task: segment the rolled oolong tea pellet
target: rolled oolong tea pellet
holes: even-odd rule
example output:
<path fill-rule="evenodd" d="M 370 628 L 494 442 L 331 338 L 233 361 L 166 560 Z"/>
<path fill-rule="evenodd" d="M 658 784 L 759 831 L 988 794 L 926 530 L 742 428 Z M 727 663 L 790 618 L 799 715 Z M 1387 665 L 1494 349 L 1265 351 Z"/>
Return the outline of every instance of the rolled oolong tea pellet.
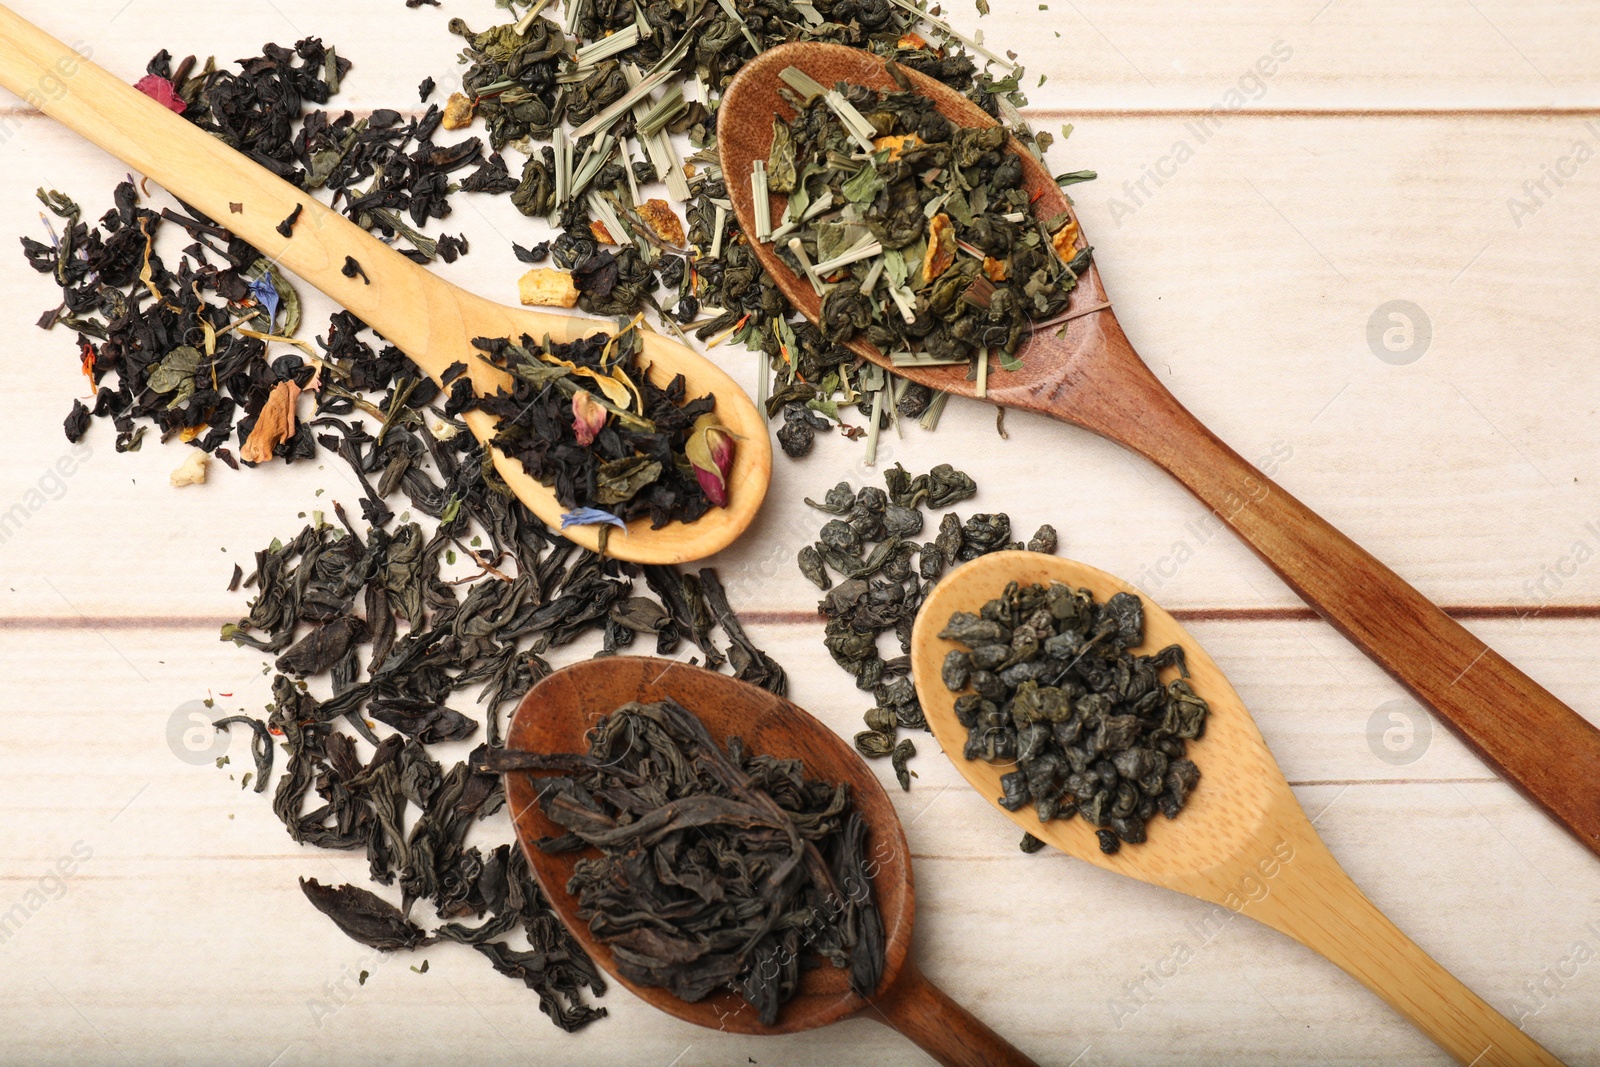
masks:
<path fill-rule="evenodd" d="M 955 513 L 944 514 L 935 541 L 920 542 L 926 523 L 924 508 L 945 508 L 974 496 L 978 490 L 973 478 L 945 463 L 915 477 L 898 464 L 884 472 L 885 488 L 865 487 L 856 492 L 846 481 L 836 484 L 819 503 L 808 498 L 805 503 L 832 516 L 820 529 L 817 541 L 800 549 L 797 560 L 800 572 L 828 595 L 818 605 L 825 619 L 824 644 L 837 664 L 857 679 L 858 688 L 872 691 L 877 703 L 864 717 L 868 729 L 854 736 L 857 752 L 869 759 L 889 757 L 900 786 L 908 791 L 913 774 L 905 764 L 915 753 L 914 744 L 896 738 L 898 729 L 927 729 L 914 686 L 908 680 L 911 626 L 923 601 L 946 567 L 957 560 L 1003 549 L 1056 550 L 1055 528 L 1043 525 L 1027 545 L 1009 540 L 1010 520 L 1006 514 L 980 515 L 965 525 Z M 902 654 L 886 660 L 880 656 L 877 637 L 892 631 Z M 845 579 L 835 586 L 830 569 Z M 960 660 L 952 660 L 946 670 L 957 671 Z M 962 686 L 972 670 L 960 675 Z M 948 674 L 947 685 L 958 676 Z"/>
<path fill-rule="evenodd" d="M 946 687 L 959 694 L 953 709 L 968 732 L 964 758 L 1016 763 L 1016 769 L 1002 776 L 1000 804 L 1012 812 L 1032 803 L 1041 822 L 1081 815 L 1096 828 L 1100 849 L 1108 854 L 1146 839 L 1146 824 L 1157 813 L 1175 819 L 1199 780 L 1199 769 L 1186 755 L 1186 742 L 1202 737 L 1209 706 L 1191 688 L 1181 646 L 1174 644 L 1149 656 L 1132 653 L 1144 640 L 1142 602 L 1133 594 L 1119 593 L 1098 604 L 1090 591 L 1057 583 L 1023 586 L 1012 582 L 1002 596 L 983 605 L 979 613 L 954 612 L 939 636 L 967 647 L 949 652 L 940 672 Z M 1181 676 L 1163 684 L 1159 672 L 1174 666 Z"/>

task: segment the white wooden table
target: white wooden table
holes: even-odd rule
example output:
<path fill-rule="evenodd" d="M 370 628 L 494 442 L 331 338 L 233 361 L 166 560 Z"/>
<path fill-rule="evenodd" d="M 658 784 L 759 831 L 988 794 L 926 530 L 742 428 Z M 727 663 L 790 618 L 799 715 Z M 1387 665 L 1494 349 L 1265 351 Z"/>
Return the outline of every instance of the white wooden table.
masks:
<path fill-rule="evenodd" d="M 1576 709 L 1599 718 L 1600 518 L 1596 337 L 1600 324 L 1600 5 L 1549 0 L 1326 0 L 1201 4 L 1159 0 L 994 1 L 985 41 L 1022 53 L 1038 128 L 1077 127 L 1051 164 L 1102 175 L 1074 191 L 1120 317 L 1138 348 L 1184 402 L 1247 457 L 1279 456 L 1276 477 Z M 797 1037 L 761 1040 L 702 1031 L 655 1013 L 618 988 L 602 999 L 612 1016 L 574 1037 L 550 1027 L 530 993 L 457 945 L 390 960 L 349 941 L 303 900 L 296 876 L 366 884 L 359 857 L 293 846 L 261 796 L 239 790 L 249 744 L 234 736 L 225 769 L 183 746 L 188 702 L 219 693 L 218 708 L 261 711 L 263 659 L 216 640 L 246 601 L 224 589 L 234 563 L 352 490 L 337 461 L 214 474 L 205 487 L 169 489 L 180 446 L 115 455 L 109 426 L 96 423 L 76 456 L 59 429 L 72 398 L 85 392 L 68 334 L 31 326 L 56 295 L 9 243 L 0 263 L 9 428 L 0 455 L 0 806 L 0 1062 L 23 1064 L 472 1062 L 550 1064 L 919 1064 L 926 1058 L 894 1033 L 864 1020 Z M 971 510 L 1008 510 L 1023 531 L 1053 521 L 1067 554 L 1124 576 L 1182 615 L 1231 677 L 1333 852 L 1379 906 L 1431 954 L 1571 1064 L 1600 1064 L 1600 863 L 1502 783 L 1159 472 L 1084 432 L 1017 414 L 997 441 L 992 408 L 952 403 L 938 433 L 887 434 L 879 464 L 959 461 L 980 481 Z M 1206 935 L 1207 906 L 1049 854 L 1021 855 L 1013 826 L 964 785 L 927 738 L 910 794 L 894 791 L 916 857 L 918 954 L 931 977 L 1042 1064 L 1444 1063 L 1446 1057 L 1374 997 L 1321 958 L 1242 918 Z M 14 7 L 132 81 L 158 48 L 235 58 L 318 34 L 357 63 L 339 103 L 357 109 L 412 103 L 417 79 L 458 74 L 449 16 L 481 29 L 502 15 L 486 0 L 407 11 L 399 0 L 212 2 L 15 0 Z M 817 518 L 798 502 L 841 479 L 875 479 L 856 446 L 834 437 L 803 463 L 778 462 L 770 503 L 747 541 L 716 561 L 754 635 L 791 670 L 792 696 L 846 735 L 858 729 L 863 698 L 823 652 L 812 590 L 791 565 Z M 0 235 L 39 234 L 35 186 L 62 188 L 98 218 L 124 168 L 8 98 L 0 117 Z M 518 269 L 505 237 L 537 238 L 505 200 L 463 196 L 447 228 L 469 233 L 474 250 L 445 274 L 484 293 L 513 300 Z M 719 348 L 716 360 L 753 388 L 753 359 Z M 958 24 L 976 23 L 970 0 L 953 0 Z"/>

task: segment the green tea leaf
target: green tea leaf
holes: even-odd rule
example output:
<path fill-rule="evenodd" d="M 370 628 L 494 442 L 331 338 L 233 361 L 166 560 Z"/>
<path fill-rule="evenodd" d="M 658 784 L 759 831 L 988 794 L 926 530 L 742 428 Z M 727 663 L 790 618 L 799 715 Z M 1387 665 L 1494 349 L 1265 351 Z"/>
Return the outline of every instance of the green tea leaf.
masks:
<path fill-rule="evenodd" d="M 788 124 L 775 118 L 773 125 L 773 140 L 767 163 L 767 180 L 769 190 L 775 192 L 791 192 L 795 189 L 797 179 L 794 148 Z"/>
<path fill-rule="evenodd" d="M 663 469 L 661 463 L 646 456 L 634 456 L 601 464 L 597 472 L 597 500 L 603 505 L 614 505 L 633 499 L 642 489 L 660 479 Z"/>
<path fill-rule="evenodd" d="M 1097 172 L 1090 170 L 1081 170 L 1057 175 L 1054 180 L 1061 186 L 1067 186 L 1081 182 L 1097 179 Z"/>
<path fill-rule="evenodd" d="M 905 255 L 900 250 L 886 250 L 884 254 L 885 265 L 884 274 L 891 288 L 899 288 L 905 285 L 909 269 Z"/>
<path fill-rule="evenodd" d="M 849 203 L 860 205 L 870 204 L 886 184 L 875 166 L 865 166 L 856 175 L 842 184 L 841 189 Z"/>
<path fill-rule="evenodd" d="M 174 349 L 157 364 L 148 377 L 147 384 L 155 392 L 164 394 L 175 392 L 184 393 L 184 400 L 194 392 L 194 376 L 203 357 L 197 348 L 185 345 Z"/>

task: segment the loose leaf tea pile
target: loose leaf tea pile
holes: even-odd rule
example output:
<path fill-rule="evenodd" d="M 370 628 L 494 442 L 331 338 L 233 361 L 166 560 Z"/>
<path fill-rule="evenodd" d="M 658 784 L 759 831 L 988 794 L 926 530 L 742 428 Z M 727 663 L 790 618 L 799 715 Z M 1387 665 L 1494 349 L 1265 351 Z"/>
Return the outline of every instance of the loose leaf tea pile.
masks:
<path fill-rule="evenodd" d="M 315 454 L 315 439 L 295 418 L 299 392 L 319 388 L 321 398 L 384 388 L 411 368 L 393 347 L 358 369 L 347 364 L 349 338 L 361 328 L 349 315 L 336 316 L 321 354 L 296 337 L 302 320 L 301 300 L 289 280 L 255 248 L 227 231 L 228 222 L 170 209 L 157 212 L 142 206 L 132 180 L 117 187 L 113 208 L 95 223 L 69 197 L 40 190 L 39 197 L 62 224 L 46 242 L 22 238 L 28 262 L 62 288 L 62 302 L 39 319 L 40 327 L 64 326 L 76 332 L 81 369 L 97 391 L 92 407 L 76 401 L 65 425 L 68 439 L 79 440 L 93 415 L 113 419 L 119 451 L 138 449 L 150 423 L 164 440 L 175 436 L 238 466 L 227 444 L 236 431 L 240 459 L 257 464 L 278 456 L 290 461 Z M 483 145 L 476 136 L 445 147 L 434 143 L 441 117 L 437 107 L 410 121 L 387 109 L 363 118 L 305 109 L 305 102 L 326 104 L 351 65 L 313 37 L 290 50 L 271 45 L 233 71 L 184 60 L 175 71 L 165 51 L 154 58 L 140 87 L 232 147 L 304 190 L 328 190 L 335 205 L 358 224 L 391 241 L 403 241 L 413 259 L 453 261 L 468 248 L 464 238 L 424 236 L 418 228 L 450 214 L 450 175 L 483 159 Z M 167 226 L 183 230 L 191 241 L 171 267 L 155 246 Z M 412 372 L 408 400 L 418 407 L 431 401 L 437 386 Z M 309 360 L 291 353 L 269 357 L 268 343 L 286 339 L 300 347 Z M 292 237 L 299 212 L 279 222 L 279 232 Z M 481 187 L 473 175 L 461 187 Z"/>
<path fill-rule="evenodd" d="M 482 399 L 474 398 L 464 377 L 466 406 L 482 409 L 498 418 L 494 445 L 521 463 L 529 475 L 554 489 L 559 502 L 569 510 L 562 525 L 600 523 L 620 524 L 647 515 L 656 529 L 673 520 L 692 522 L 714 506 L 726 506 L 735 441 L 716 419 L 714 396 L 688 398 L 682 374 L 659 386 L 639 359 L 642 349 L 638 332 L 631 329 L 614 336 L 599 333 L 567 344 L 480 338 L 476 343 L 491 363 L 513 374 L 513 390 Z"/>
<path fill-rule="evenodd" d="M 95 416 L 113 420 L 118 451 L 138 449 L 150 426 L 235 466 L 335 452 L 353 469 L 361 504 L 256 553 L 249 615 L 222 636 L 276 656 L 267 715 L 218 719 L 250 730 L 256 791 L 266 791 L 278 749 L 286 755 L 272 807 L 296 842 L 365 853 L 373 882 L 398 888 L 399 906 L 361 887 L 301 883 L 308 900 L 357 941 L 388 951 L 457 940 L 539 993 L 542 1010 L 570 1030 L 605 1014 L 583 1001 L 605 984 L 548 908 L 509 840 L 476 841 L 504 801 L 497 779 L 435 749 L 481 737 L 475 760 L 499 747 L 502 708 L 550 670 L 546 653 L 598 633 L 604 655 L 653 636 L 657 655 L 692 644 L 698 661 L 783 693 L 785 672 L 746 635 L 713 571 L 629 566 L 585 552 L 546 528 L 509 494 L 458 417 L 473 401 L 460 374 L 434 383 L 347 311 L 335 314 L 316 343 L 303 339 L 300 295 L 265 255 L 228 231 L 228 219 L 147 207 L 130 177 L 97 222 L 68 197 L 43 191 L 49 240 L 22 239 L 27 260 L 62 291 L 40 324 L 76 332 L 74 359 L 97 392 L 65 419 L 67 437 L 79 440 Z M 887 377 L 789 309 L 733 216 L 715 152 L 715 109 L 732 75 L 755 54 L 788 40 L 822 40 L 870 50 L 954 87 L 996 117 L 1032 152 L 1051 143 L 1021 121 L 1020 68 L 904 0 L 735 0 L 637 5 L 569 0 L 557 25 L 541 0 L 497 0 L 516 20 L 475 33 L 461 18 L 463 92 L 436 106 L 433 77 L 420 84 L 421 114 L 324 112 L 352 65 L 313 37 L 226 68 L 157 55 L 138 89 L 424 263 L 465 254 L 466 239 L 425 233 L 459 191 L 508 196 L 521 214 L 550 221 L 513 246 L 518 259 L 549 272 L 525 281 L 526 297 L 638 323 L 647 311 L 681 337 L 740 342 L 762 354 L 762 398 L 788 454 L 805 455 L 818 432 L 869 433 L 844 421 L 842 405 L 857 404 L 876 432 L 895 413 L 933 427 L 945 398 Z M 533 469 L 542 460 L 577 512 L 679 519 L 722 502 L 733 443 L 681 389 L 606 376 L 634 396 L 629 408 L 597 377 L 618 354 L 486 343 L 485 352 L 531 383 L 565 357 L 569 407 L 509 418 L 504 443 Z M 894 730 L 923 723 L 903 658 L 879 658 L 875 637 L 892 628 L 904 638 L 929 583 L 954 559 L 1010 545 L 1006 516 L 947 517 L 937 542 L 916 546 L 909 516 L 971 496 L 969 479 L 943 467 L 920 479 L 890 471 L 890 489 L 827 500 L 859 543 L 835 529 L 803 564 L 825 589 L 830 566 L 845 580 L 830 596 L 829 651 L 878 698 L 861 751 L 891 752 L 904 785 L 913 745 Z M 861 825 L 795 769 L 738 751 L 715 757 L 754 775 L 807 835 L 827 822 L 831 866 L 807 867 L 815 886 L 860 884 Z M 882 946 L 874 913 L 853 910 L 817 948 L 870 989 Z M 614 407 L 667 426 L 672 443 L 633 468 L 609 468 L 636 432 Z M 792 970 L 745 993 L 766 1015 L 790 988 Z M 464 130 L 482 118 L 485 134 L 442 145 L 440 130 Z M 272 223 L 291 242 L 302 223 L 298 211 Z M 440 923 L 426 930 L 418 905 L 432 909 Z M 178 256 L 156 244 L 187 239 Z M 367 276 L 352 258 L 345 276 Z"/>
<path fill-rule="evenodd" d="M 1053 137 L 1030 129 L 1020 114 L 1022 68 L 906 0 L 750 0 L 642 5 L 568 2 L 561 25 L 539 15 L 545 5 L 507 0 L 520 20 L 478 31 L 459 18 L 450 27 L 466 40 L 464 90 L 453 101 L 465 124 L 482 117 L 493 149 L 519 149 L 526 155 L 519 177 L 509 170 L 501 180 L 524 215 L 548 217 L 561 235 L 517 251 L 526 263 L 555 262 L 524 279 L 526 298 L 620 317 L 653 311 L 664 329 L 714 345 L 732 340 L 762 353 L 761 396 L 772 414 L 785 413 L 779 439 L 788 455 L 804 455 L 818 431 L 862 437 L 862 429 L 841 419 L 841 404 L 855 404 L 876 423 L 888 414 L 885 376 L 794 314 L 758 261 L 733 212 L 715 148 L 716 115 L 722 93 L 742 65 L 759 53 L 787 41 L 814 40 L 862 48 L 947 84 L 979 104 L 1030 152 L 1043 153 Z M 1023 242 L 1024 252 L 995 254 L 1017 270 L 1008 284 L 1039 317 L 1036 296 L 1054 308 L 1071 280 L 1065 264 L 1053 264 L 1047 278 L 1034 280 L 1052 252 Z M 900 383 L 893 397 L 900 414 L 936 426 L 943 399 Z M 998 218 L 1011 165 L 984 149 L 984 167 L 970 169 L 968 181 L 1002 183 L 978 210 Z M 975 235 L 997 250 L 1014 223 L 1003 218 Z M 1011 338 L 1017 326 L 1003 295 L 999 314 Z M 686 160 L 669 134 L 686 136 L 693 151 Z M 1079 171 L 1058 179 L 1067 184 L 1094 176 Z"/>
<path fill-rule="evenodd" d="M 887 490 L 869 486 L 856 491 L 843 481 L 828 492 L 822 502 L 805 501 L 813 507 L 836 516 L 822 525 L 817 542 L 799 550 L 799 570 L 828 595 L 817 606 L 825 620 L 824 643 L 835 662 L 856 679 L 857 688 L 872 692 L 877 704 L 863 716 L 868 729 L 855 736 L 856 751 L 869 758 L 890 757 L 901 788 L 909 790 L 912 773 L 906 764 L 917 752 L 911 738 L 896 739 L 898 729 L 929 729 L 910 675 L 911 636 L 916 614 L 945 569 L 996 550 L 1021 549 L 1055 553 L 1058 535 L 1052 526 L 1043 525 L 1026 545 L 1011 541 L 1010 518 L 1005 514 L 977 514 L 964 523 L 954 511 L 944 514 L 934 541 L 920 542 L 926 523 L 923 508 L 944 509 L 976 495 L 977 486 L 969 476 L 944 463 L 914 478 L 899 464 L 884 473 Z M 880 654 L 879 637 L 892 630 L 901 654 L 886 659 Z M 834 574 L 844 579 L 835 586 Z"/>
<path fill-rule="evenodd" d="M 1001 778 L 1003 807 L 1014 812 L 1031 803 L 1041 822 L 1080 815 L 1096 829 L 1102 852 L 1115 853 L 1122 844 L 1146 841 L 1146 824 L 1158 813 L 1175 819 L 1199 780 L 1199 768 L 1185 755 L 1187 742 L 1202 738 L 1209 706 L 1190 686 L 1182 647 L 1174 644 L 1148 656 L 1131 652 L 1144 643 L 1143 605 L 1137 596 L 1121 592 L 1098 604 L 1090 591 L 1059 584 L 1022 586 L 1014 582 L 977 614 L 956 612 L 939 635 L 969 649 L 950 651 L 941 669 L 945 686 L 958 694 L 954 713 L 969 733 L 963 757 L 1017 766 Z M 1158 673 L 1176 666 L 1181 676 L 1163 685 Z"/>
<path fill-rule="evenodd" d="M 783 72 L 800 110 L 789 124 L 775 119 L 771 155 L 756 175 L 756 202 L 764 204 L 767 190 L 788 195 L 781 224 L 756 234 L 821 295 L 821 332 L 834 345 L 864 339 L 902 366 L 970 364 L 981 395 L 991 351 L 1007 366 L 1033 324 L 1062 313 L 1091 252 L 1076 246 L 1077 226 L 1068 213 L 1044 223 L 1032 216 L 1020 158 L 1008 149 L 1005 127 L 959 128 L 914 90 L 896 63 L 887 67 L 902 89 L 888 94 L 845 82 L 830 90 L 792 67 Z"/>
<path fill-rule="evenodd" d="M 600 856 L 579 861 L 567 887 L 596 937 L 613 949 L 617 970 L 631 982 L 664 989 L 691 1003 L 725 990 L 736 990 L 770 1026 L 796 990 L 811 956 L 848 970 L 852 990 L 865 997 L 875 992 L 884 968 L 884 934 L 866 866 L 864 819 L 851 805 L 847 786 L 806 778 L 802 762 L 750 752 L 733 736 L 724 752 L 694 714 L 670 700 L 654 704 L 632 703 L 601 719 L 590 732 L 588 754 L 559 756 L 503 751 L 491 755 L 488 766 L 501 770 L 552 769 L 577 773 L 540 779 L 540 810 L 568 833 L 539 843 L 549 852 L 599 848 Z"/>
<path fill-rule="evenodd" d="M 933 428 L 944 398 L 898 382 L 891 400 L 886 377 L 795 315 L 759 264 L 734 216 L 715 153 L 716 109 L 729 80 L 753 55 L 788 40 L 820 40 L 869 50 L 959 90 L 997 118 L 1031 152 L 1042 153 L 1053 139 L 1022 121 L 1021 67 L 904 0 L 744 0 L 644 6 L 568 0 L 560 24 L 540 15 L 546 5 L 503 0 L 517 20 L 476 32 L 460 17 L 449 28 L 464 40 L 462 92 L 408 120 L 396 109 L 376 109 L 366 119 L 304 107 L 329 102 L 350 69 L 350 61 L 311 37 L 291 49 L 270 45 L 233 71 L 158 54 L 139 83 L 141 90 L 305 190 L 325 190 L 335 207 L 419 260 L 453 259 L 467 250 L 464 238 L 424 235 L 425 224 L 449 216 L 456 190 L 507 196 L 525 216 L 546 218 L 561 232 L 550 241 L 535 232 L 513 248 L 522 261 L 554 263 L 524 282 L 524 298 L 626 319 L 653 311 L 663 329 L 710 344 L 739 341 L 762 354 L 761 399 L 785 417 L 779 440 L 789 455 L 804 455 L 818 431 L 864 436 L 841 417 L 841 404 L 854 404 L 879 426 L 892 408 Z M 76 403 L 65 425 L 70 438 L 82 436 L 93 413 L 116 421 L 119 449 L 139 448 L 145 420 L 236 465 L 228 440 L 237 430 L 240 459 L 303 458 L 315 451 L 311 436 L 297 431 L 298 393 L 366 389 L 286 354 L 266 361 L 267 337 L 289 338 L 318 364 L 318 350 L 295 337 L 301 310 L 292 286 L 257 251 L 227 233 L 227 221 L 178 212 L 138 213 L 128 191 L 94 231 L 69 199 L 49 198 L 69 231 L 45 243 L 26 239 L 28 259 L 62 286 L 64 303 L 40 322 L 78 331 L 76 358 L 99 391 L 92 406 Z M 1027 307 L 1056 303 L 1062 279 L 1035 284 L 1036 249 L 998 255 L 1009 220 L 967 235 L 1016 268 L 1006 286 L 1022 285 Z M 953 322 L 944 332 L 922 328 L 951 309 L 941 303 L 904 332 L 950 351 L 945 335 L 966 339 L 977 319 L 999 316 L 1012 338 L 1016 316 L 968 306 L 963 288 Z M 152 248 L 163 219 L 184 227 L 194 241 L 174 270 Z M 970 171 L 997 190 L 982 203 L 996 219 L 1009 164 Z M 486 137 L 437 145 L 438 131 L 467 129 L 482 118 Z M 831 334 L 860 316 L 835 296 Z M 427 404 L 435 385 L 422 379 L 412 405 Z M 910 201 L 885 193 L 887 219 Z M 672 136 L 686 136 L 693 151 L 686 161 Z M 429 77 L 418 94 L 426 104 L 435 86 Z M 277 222 L 291 240 L 298 219 Z M 359 262 L 351 260 L 346 275 L 365 277 Z"/>
<path fill-rule="evenodd" d="M 319 515 L 294 538 L 259 551 L 245 585 L 256 590 L 247 618 L 223 630 L 223 639 L 277 655 L 266 721 L 236 715 L 218 721 L 219 728 L 241 723 L 252 728 L 258 792 L 271 772 L 274 734 L 288 756 L 272 806 L 296 842 L 365 853 L 372 881 L 400 888 L 399 908 L 358 887 L 303 886 L 312 902 L 355 939 L 381 949 L 414 948 L 446 940 L 472 945 L 497 969 L 538 991 L 542 1009 L 564 1029 L 576 1029 L 605 1013 L 583 1003 L 582 990 L 603 991 L 598 973 L 548 909 L 516 847 L 502 840 L 480 846 L 468 836 L 505 802 L 499 779 L 462 761 L 446 766 L 430 754 L 430 746 L 479 737 L 480 722 L 459 704 L 476 689 L 488 730 L 473 758 L 501 744 L 500 711 L 551 670 L 545 654 L 599 631 L 604 655 L 652 638 L 656 654 L 671 655 L 690 640 L 711 669 L 731 661 L 736 676 L 782 694 L 787 686 L 784 671 L 751 642 L 731 610 L 714 571 L 686 574 L 669 567 L 637 568 L 584 551 L 546 528 L 496 480 L 482 448 L 460 424 L 433 412 L 441 431 L 390 423 L 379 439 L 359 423 L 324 415 L 314 422 L 322 446 L 344 458 L 363 490 L 358 519 L 334 504 L 335 525 Z M 432 524 L 396 518 L 387 501 L 397 493 Z M 415 905 L 426 900 L 441 922 L 430 934 L 417 924 Z M 462 579 L 444 577 L 457 562 L 472 564 Z M 726 655 L 712 634 L 719 624 L 730 642 Z M 520 929 L 526 949 L 506 940 Z M 654 596 L 639 595 L 639 576 Z"/>

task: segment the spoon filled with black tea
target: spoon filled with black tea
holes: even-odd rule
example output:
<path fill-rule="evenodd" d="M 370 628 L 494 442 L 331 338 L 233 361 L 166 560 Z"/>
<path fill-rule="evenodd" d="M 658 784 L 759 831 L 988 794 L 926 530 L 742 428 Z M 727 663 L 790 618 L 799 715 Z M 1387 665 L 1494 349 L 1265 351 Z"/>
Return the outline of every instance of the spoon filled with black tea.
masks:
<path fill-rule="evenodd" d="M 847 743 L 807 712 L 762 688 L 700 668 L 647 657 L 609 657 L 571 665 L 538 682 L 524 697 L 509 727 L 506 749 L 489 753 L 485 766 L 505 773 L 508 806 L 530 867 L 557 913 L 597 964 L 653 1006 L 694 1024 L 744 1034 L 794 1034 L 860 1014 L 896 1029 L 947 1067 L 1025 1067 L 1033 1062 L 928 981 L 909 956 L 915 903 L 910 852 L 894 806 L 876 777 Z"/>

